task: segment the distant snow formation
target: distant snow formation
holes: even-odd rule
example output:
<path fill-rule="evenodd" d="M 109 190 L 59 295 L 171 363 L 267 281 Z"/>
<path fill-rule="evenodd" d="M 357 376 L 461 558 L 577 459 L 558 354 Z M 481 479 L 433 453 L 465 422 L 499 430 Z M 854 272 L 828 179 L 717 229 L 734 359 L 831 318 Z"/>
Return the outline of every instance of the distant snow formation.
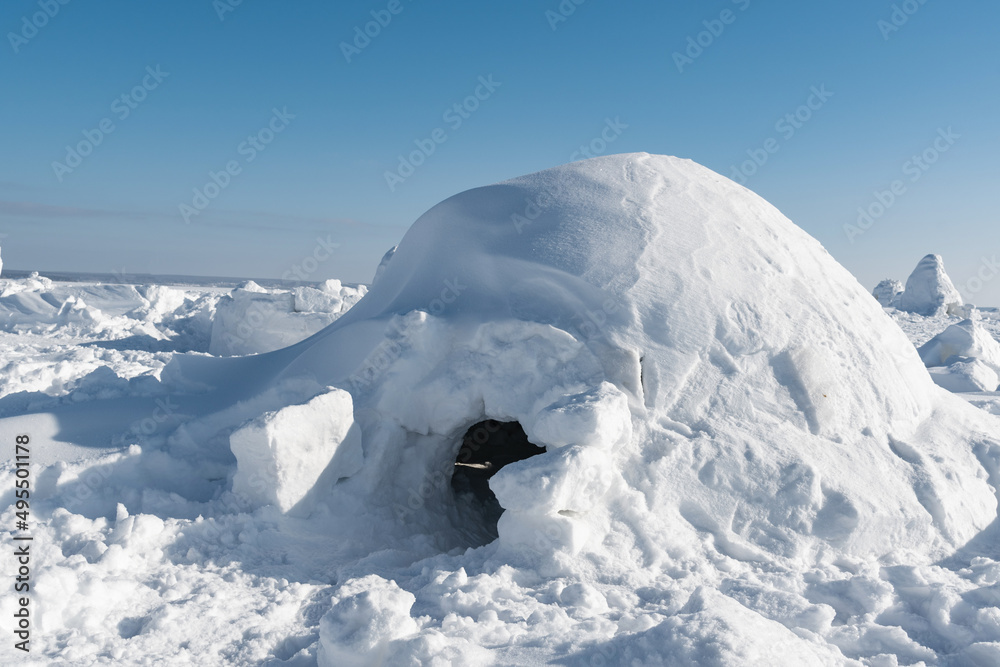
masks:
<path fill-rule="evenodd" d="M 337 279 L 331 279 L 315 286 L 300 286 L 290 290 L 264 288 L 253 281 L 248 281 L 225 296 L 219 301 L 212 325 L 209 353 L 219 356 L 245 355 L 273 351 L 300 341 L 328 326 L 357 302 L 365 293 L 368 288 L 345 286 Z"/>
<path fill-rule="evenodd" d="M 903 283 L 897 280 L 888 278 L 880 281 L 873 291 L 873 295 L 882 307 L 889 307 L 898 308 L 904 289 Z"/>
<path fill-rule="evenodd" d="M 927 254 L 918 264 L 907 280 L 899 305 L 901 310 L 927 316 L 943 314 L 965 315 L 965 309 L 961 308 L 964 304 L 962 297 L 945 271 L 942 256 L 935 254 Z"/>

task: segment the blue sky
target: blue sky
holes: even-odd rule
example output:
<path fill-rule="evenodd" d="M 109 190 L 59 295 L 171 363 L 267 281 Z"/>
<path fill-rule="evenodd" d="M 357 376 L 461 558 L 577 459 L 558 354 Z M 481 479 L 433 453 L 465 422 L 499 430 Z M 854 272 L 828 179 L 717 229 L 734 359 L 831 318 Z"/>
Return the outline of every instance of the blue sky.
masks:
<path fill-rule="evenodd" d="M 1000 253 L 996 155 L 1000 155 L 1000 83 L 999 5 L 985 1 L 845 0 L 837 4 L 717 0 L 697 3 L 567 1 L 426 3 L 420 0 L 268 3 L 262 0 L 8 0 L 0 6 L 0 238 L 6 268 L 368 281 L 381 255 L 436 201 L 470 188 L 575 160 L 582 145 L 605 153 L 647 151 L 691 158 L 723 174 L 742 180 L 814 236 L 870 289 L 883 276 L 903 279 L 926 252 L 942 254 L 951 276 L 966 298 L 1000 306 L 1000 275 L 991 266 Z M 418 143 L 435 149 L 391 188 L 386 177 Z M 875 214 L 860 228 L 858 207 Z M 453 105 L 479 93 L 458 115 Z M 67 154 L 82 142 L 85 157 Z M 353 43 L 359 29 L 375 35 Z"/>

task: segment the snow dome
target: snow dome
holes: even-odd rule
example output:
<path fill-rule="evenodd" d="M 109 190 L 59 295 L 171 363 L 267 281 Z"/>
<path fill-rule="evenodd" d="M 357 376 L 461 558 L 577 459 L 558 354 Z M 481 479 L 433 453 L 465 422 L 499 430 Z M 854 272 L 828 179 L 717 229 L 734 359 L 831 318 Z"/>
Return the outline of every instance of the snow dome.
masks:
<path fill-rule="evenodd" d="M 833 547 L 853 554 L 882 554 L 908 548 L 938 554 L 969 539 L 994 518 L 996 500 L 970 447 L 977 434 L 945 418 L 930 420 L 942 398 L 909 342 L 866 291 L 820 245 L 755 194 L 690 161 L 636 153 L 588 160 L 462 193 L 432 208 L 412 226 L 364 299 L 329 328 L 284 352 L 275 383 L 301 377 L 351 394 L 365 462 L 331 489 L 330 508 L 342 497 L 365 498 L 410 529 L 438 534 L 444 546 L 480 546 L 499 533 L 499 547 L 518 553 L 603 553 L 609 543 L 632 543 L 638 533 L 654 535 L 647 559 L 685 538 L 697 544 L 706 533 L 715 536 L 715 548 L 742 559 L 807 557 Z M 464 433 L 485 420 L 519 424 L 530 443 L 546 452 L 495 471 L 488 483 L 504 511 L 495 530 L 459 501 L 450 482 Z M 925 479 L 914 493 L 913 478 Z"/>

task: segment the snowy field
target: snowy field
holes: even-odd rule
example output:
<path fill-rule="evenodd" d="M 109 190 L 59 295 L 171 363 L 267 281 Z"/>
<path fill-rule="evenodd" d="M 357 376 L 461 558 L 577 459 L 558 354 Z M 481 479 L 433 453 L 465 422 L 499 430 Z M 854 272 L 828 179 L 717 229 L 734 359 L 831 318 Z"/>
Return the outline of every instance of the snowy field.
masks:
<path fill-rule="evenodd" d="M 1000 485 L 1000 311 L 963 304 L 934 255 L 924 259 L 906 283 L 861 287 L 819 244 L 750 191 L 689 161 L 637 154 L 592 159 L 457 195 L 426 213 L 384 260 L 372 285 L 134 284 L 26 277 L 0 278 L 0 432 L 4 439 L 2 572 L 17 572 L 12 537 L 30 535 L 30 655 L 14 649 L 18 598 L 10 589 L 0 599 L 3 665 L 246 665 L 1000 665 L 1000 539 L 996 490 Z M 30 436 L 28 529 L 16 531 L 14 436 Z M 496 469 L 531 442 L 546 451 Z"/>

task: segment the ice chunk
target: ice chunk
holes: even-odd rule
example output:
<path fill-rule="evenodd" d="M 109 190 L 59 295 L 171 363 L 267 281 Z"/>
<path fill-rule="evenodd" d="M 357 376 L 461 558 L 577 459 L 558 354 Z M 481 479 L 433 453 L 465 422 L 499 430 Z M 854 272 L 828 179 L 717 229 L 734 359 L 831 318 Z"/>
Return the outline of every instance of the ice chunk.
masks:
<path fill-rule="evenodd" d="M 631 418 L 627 396 L 610 382 L 603 382 L 599 387 L 576 395 L 564 397 L 544 409 L 528 427 L 529 438 L 552 447 L 561 447 L 572 444 L 592 444 L 609 448 L 620 443 L 631 435 Z"/>

